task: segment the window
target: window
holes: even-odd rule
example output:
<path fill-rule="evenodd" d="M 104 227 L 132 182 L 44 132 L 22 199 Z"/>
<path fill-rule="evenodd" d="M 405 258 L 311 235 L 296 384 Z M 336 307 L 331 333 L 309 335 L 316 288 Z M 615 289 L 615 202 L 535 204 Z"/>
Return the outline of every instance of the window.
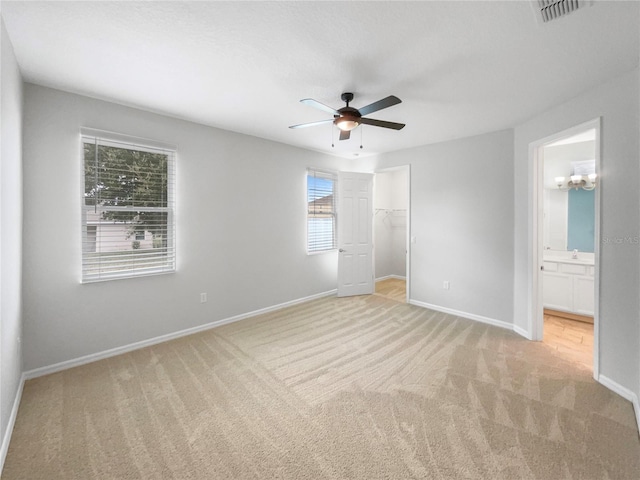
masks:
<path fill-rule="evenodd" d="M 337 176 L 332 173 L 309 169 L 307 173 L 307 253 L 313 253 L 331 250 L 336 248 L 336 192 Z"/>
<path fill-rule="evenodd" d="M 82 129 L 82 141 L 84 190 L 82 200 L 82 281 L 87 282 L 170 272 L 175 271 L 175 228 L 174 224 L 175 166 L 175 148 L 120 135 L 88 129 Z"/>

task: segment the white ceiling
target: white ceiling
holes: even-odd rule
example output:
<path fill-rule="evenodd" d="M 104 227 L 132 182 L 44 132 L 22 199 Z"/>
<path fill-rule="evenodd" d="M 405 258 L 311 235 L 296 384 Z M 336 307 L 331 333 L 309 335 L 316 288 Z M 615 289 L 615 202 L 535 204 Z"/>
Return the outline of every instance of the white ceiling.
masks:
<path fill-rule="evenodd" d="M 630 70 L 639 64 L 639 2 L 600 2 L 545 25 L 538 22 L 529 1 L 325 2 L 187 2 L 60 2 L 2 1 L 2 14 L 25 80 L 31 82 L 140 108 L 309 149 L 348 156 L 360 151 L 360 129 L 363 135 L 363 155 L 400 149 L 512 127 L 556 104 Z M 401 132 L 368 126 L 355 129 L 350 140 L 331 144 L 331 125 L 293 130 L 287 126 L 329 118 L 328 114 L 299 103 L 299 99 L 311 97 L 336 109 L 344 106 L 339 97 L 344 90 L 356 93 L 352 106 L 358 108 L 389 95 L 397 95 L 404 103 L 369 115 L 378 119 L 408 124 Z"/>

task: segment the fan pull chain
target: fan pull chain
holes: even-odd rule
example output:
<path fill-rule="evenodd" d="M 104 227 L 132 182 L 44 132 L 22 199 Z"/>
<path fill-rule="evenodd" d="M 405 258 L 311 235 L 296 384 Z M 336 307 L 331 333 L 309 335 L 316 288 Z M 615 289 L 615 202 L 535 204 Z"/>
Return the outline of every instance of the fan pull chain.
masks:
<path fill-rule="evenodd" d="M 333 124 L 331 124 L 331 147 L 334 148 L 334 133 Z"/>
<path fill-rule="evenodd" d="M 361 135 L 360 149 L 363 149 L 363 130 L 364 130 L 363 126 L 360 127 Z"/>

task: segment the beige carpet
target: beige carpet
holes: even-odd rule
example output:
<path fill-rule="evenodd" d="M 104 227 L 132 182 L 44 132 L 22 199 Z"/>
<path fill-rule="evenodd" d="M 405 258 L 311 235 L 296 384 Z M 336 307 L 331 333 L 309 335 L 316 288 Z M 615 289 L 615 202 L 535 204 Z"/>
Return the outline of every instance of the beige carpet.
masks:
<path fill-rule="evenodd" d="M 511 332 L 372 295 L 352 298 L 325 298 L 27 382 L 2 479 L 413 479 L 640 479 L 640 443 L 631 404 L 593 381 L 588 370 L 565 361 L 543 344 L 528 342 Z"/>

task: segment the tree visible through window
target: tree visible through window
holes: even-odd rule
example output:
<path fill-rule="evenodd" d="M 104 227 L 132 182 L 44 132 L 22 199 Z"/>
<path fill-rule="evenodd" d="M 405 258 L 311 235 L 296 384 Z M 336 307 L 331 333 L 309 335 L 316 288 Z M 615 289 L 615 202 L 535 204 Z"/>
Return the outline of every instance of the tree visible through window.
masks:
<path fill-rule="evenodd" d="M 82 135 L 84 178 L 83 213 L 83 281 L 89 281 L 161 273 L 175 270 L 175 238 L 173 214 L 174 210 L 174 165 L 175 151 L 145 146 L 89 135 Z"/>
<path fill-rule="evenodd" d="M 309 169 L 307 173 L 307 253 L 313 253 L 336 249 L 336 187 L 337 179 L 336 174 Z"/>

